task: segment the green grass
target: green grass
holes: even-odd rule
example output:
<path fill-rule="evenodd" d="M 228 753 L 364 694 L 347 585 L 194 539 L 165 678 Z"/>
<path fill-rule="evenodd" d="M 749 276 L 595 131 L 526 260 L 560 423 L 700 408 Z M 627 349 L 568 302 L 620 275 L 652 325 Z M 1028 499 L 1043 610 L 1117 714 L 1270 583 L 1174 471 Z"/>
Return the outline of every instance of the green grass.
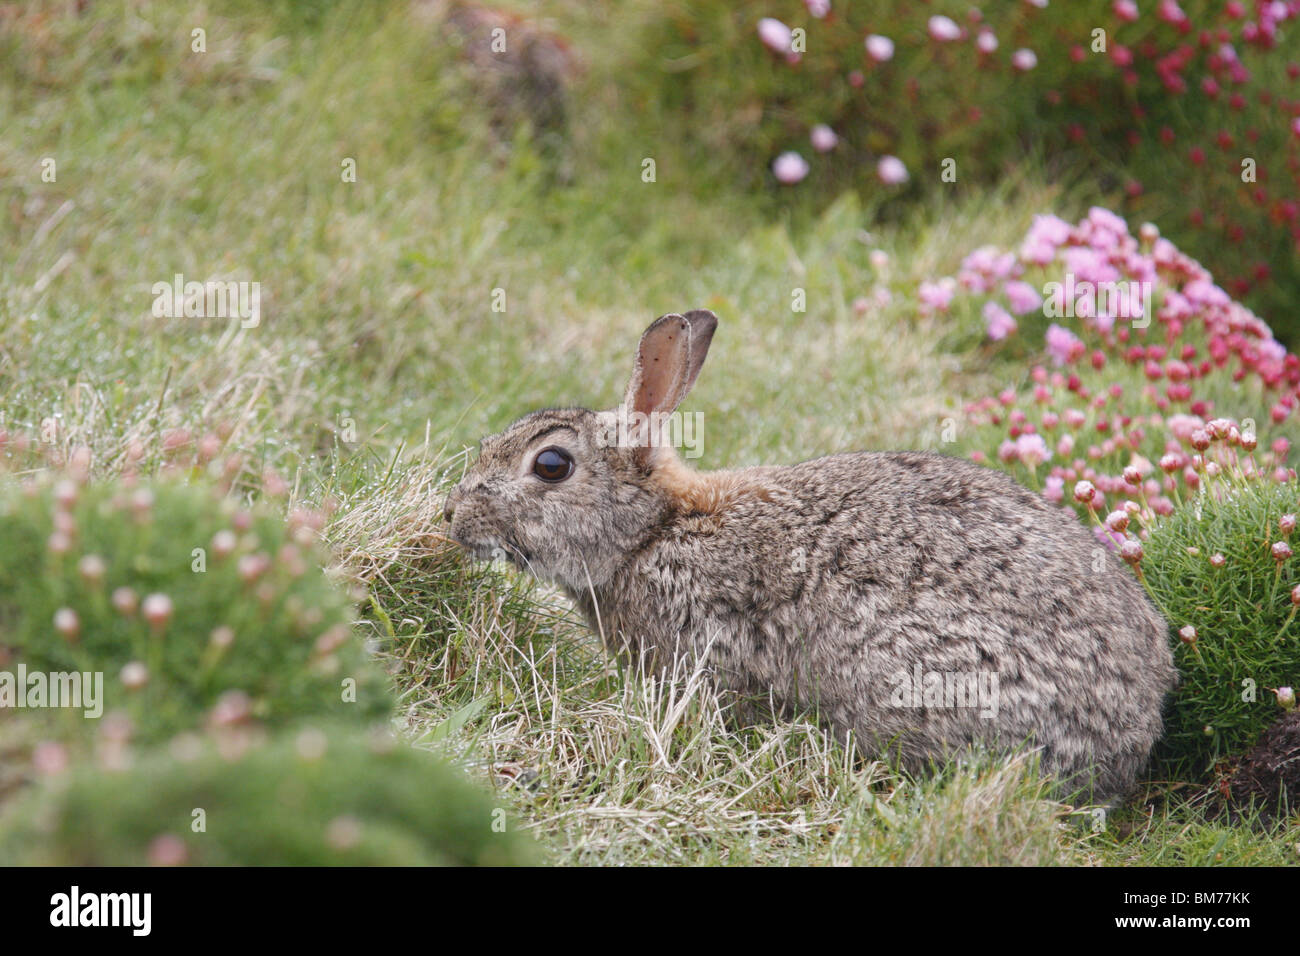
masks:
<path fill-rule="evenodd" d="M 30 4 L 0 24 L 0 174 L 6 198 L 0 223 L 0 428 L 36 439 L 52 418 L 51 458 L 88 445 L 98 477 L 120 472 L 134 443 L 145 472 L 163 463 L 162 437 L 172 429 L 228 434 L 227 450 L 246 456 L 233 494 L 253 497 L 268 467 L 287 477 L 290 504 L 339 504 L 326 534 L 342 569 L 367 585 L 362 626 L 379 639 L 399 696 L 399 722 L 418 746 L 457 760 L 482 788 L 493 787 L 554 863 L 1017 863 L 1054 864 L 1297 863 L 1295 828 L 1266 832 L 1214 822 L 1177 787 L 1156 783 L 1098 832 L 1053 801 L 1025 761 L 954 768 L 918 780 L 842 746 L 803 721 L 738 730 L 726 723 L 715 692 L 688 673 L 663 686 L 625 676 L 555 594 L 496 568 L 469 567 L 438 535 L 441 503 L 478 438 L 541 404 L 613 405 L 623 390 L 635 337 L 656 314 L 695 307 L 714 308 L 723 321 L 689 409 L 706 412 L 703 468 L 792 461 L 844 449 L 934 446 L 939 422 L 1004 376 L 937 319 L 917 319 L 904 296 L 923 277 L 950 273 L 973 247 L 1015 243 L 1035 212 L 1077 213 L 1089 197 L 1046 188 L 1033 168 L 992 192 L 941 195 L 902 221 L 881 225 L 870 202 L 807 208 L 778 192 L 756 197 L 721 184 L 671 114 L 639 109 L 638 82 L 619 77 L 620 36 L 606 13 L 563 2 L 546 3 L 544 23 L 567 36 L 584 61 L 569 103 L 570 139 L 558 147 L 492 128 L 478 100 L 482 79 L 458 60 L 442 26 L 403 4 L 93 4 L 78 18 L 55 2 Z M 223 319 L 153 319 L 150 286 L 175 274 L 260 281 L 264 314 L 257 329 Z M 858 316 L 851 303 L 880 282 L 894 290 L 893 305 Z M 867 256 L 876 247 L 892 254 L 888 275 L 876 275 Z M 208 54 L 189 52 L 190 29 L 207 29 Z M 642 157 L 657 158 L 658 182 L 641 182 Z M 58 182 L 41 182 L 40 161 L 56 158 Z M 617 15 L 649 17 L 649 4 L 623 3 Z M 340 162 L 356 158 L 358 182 L 341 182 Z M 807 312 L 791 311 L 793 290 L 805 290 Z M 493 311 L 493 289 L 505 290 L 505 312 Z"/>

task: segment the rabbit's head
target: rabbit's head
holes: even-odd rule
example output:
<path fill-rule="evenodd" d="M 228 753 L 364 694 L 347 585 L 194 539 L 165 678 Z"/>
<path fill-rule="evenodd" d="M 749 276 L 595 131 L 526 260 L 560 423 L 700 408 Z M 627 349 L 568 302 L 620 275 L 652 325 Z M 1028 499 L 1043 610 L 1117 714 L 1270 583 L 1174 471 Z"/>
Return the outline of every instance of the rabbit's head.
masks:
<path fill-rule="evenodd" d="M 661 316 L 642 334 L 623 405 L 602 413 L 578 408 L 548 409 L 527 414 L 499 434 L 482 439 L 479 458 L 451 493 L 444 508 L 452 539 L 481 559 L 504 558 L 542 578 L 556 581 L 578 592 L 602 585 L 661 528 L 668 516 L 690 498 L 694 473 L 685 468 L 668 441 L 668 419 L 689 391 L 699 373 L 717 323 L 714 313 L 701 310 Z"/>

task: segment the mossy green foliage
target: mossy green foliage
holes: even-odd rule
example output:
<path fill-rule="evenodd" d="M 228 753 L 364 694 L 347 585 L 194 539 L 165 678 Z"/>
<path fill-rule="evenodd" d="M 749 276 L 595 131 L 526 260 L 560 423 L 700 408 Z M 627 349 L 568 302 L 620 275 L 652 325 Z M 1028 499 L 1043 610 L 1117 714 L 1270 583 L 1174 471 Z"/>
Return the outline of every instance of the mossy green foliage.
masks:
<path fill-rule="evenodd" d="M 1290 593 L 1300 580 L 1300 556 L 1277 562 L 1271 546 L 1281 540 L 1300 547 L 1300 540 L 1284 535 L 1278 526 L 1281 515 L 1297 511 L 1300 490 L 1295 483 L 1221 481 L 1210 486 L 1218 493 L 1199 496 L 1153 526 L 1141 566 L 1147 582 L 1169 620 L 1181 682 L 1168 708 L 1166 735 L 1157 756 L 1171 773 L 1201 775 L 1220 757 L 1243 755 L 1282 713 L 1272 688 L 1300 683 L 1300 625 Z M 1177 632 L 1188 624 L 1196 629 L 1195 643 L 1182 641 Z M 1216 568 L 1210 558 L 1222 553 L 1223 565 Z"/>
<path fill-rule="evenodd" d="M 120 482 L 84 485 L 63 479 L 25 488 L 11 482 L 0 487 L 0 649 L 12 673 L 20 663 L 29 671 L 103 673 L 103 711 L 129 714 L 137 741 L 154 741 L 177 730 L 196 727 L 222 694 L 237 690 L 249 696 L 249 717 L 269 725 L 314 714 L 374 719 L 389 712 L 393 703 L 382 672 L 369 660 L 352 628 L 347 594 L 323 574 L 310 524 L 286 520 L 269 509 L 246 510 L 211 490 L 164 480 L 132 487 Z M 71 736 L 93 728 L 81 710 L 64 708 L 39 712 Z M 164 620 L 156 611 L 171 607 Z"/>
<path fill-rule="evenodd" d="M 296 727 L 267 741 L 220 746 L 181 739 L 171 749 L 137 760 L 129 770 L 107 773 L 85 766 L 70 773 L 67 778 L 31 794 L 0 819 L 0 859 L 23 864 L 88 866 L 161 864 L 218 865 L 507 865 L 535 860 L 534 841 L 505 824 L 505 814 L 460 772 L 404 744 L 345 726 Z"/>

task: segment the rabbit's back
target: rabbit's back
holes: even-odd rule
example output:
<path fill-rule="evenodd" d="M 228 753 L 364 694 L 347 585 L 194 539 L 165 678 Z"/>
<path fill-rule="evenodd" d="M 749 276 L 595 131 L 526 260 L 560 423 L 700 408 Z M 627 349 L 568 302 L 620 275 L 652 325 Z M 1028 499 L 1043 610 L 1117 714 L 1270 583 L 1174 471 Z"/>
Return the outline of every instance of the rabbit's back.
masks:
<path fill-rule="evenodd" d="M 891 746 L 913 765 L 967 744 L 1013 745 L 1027 739 L 1042 748 L 1044 767 L 1071 780 L 1095 764 L 1100 797 L 1128 789 L 1161 731 L 1161 702 L 1175 678 L 1165 625 L 1130 572 L 1074 516 L 1002 474 L 963 460 L 927 453 L 851 453 L 784 467 L 764 467 L 719 475 L 731 490 L 714 510 L 684 511 L 642 547 L 597 598 L 606 635 L 616 634 L 633 656 L 703 653 L 723 684 L 741 694 L 774 701 L 783 709 L 814 707 L 839 734 L 852 728 L 866 746 Z M 573 595 L 591 616 L 590 596 Z"/>

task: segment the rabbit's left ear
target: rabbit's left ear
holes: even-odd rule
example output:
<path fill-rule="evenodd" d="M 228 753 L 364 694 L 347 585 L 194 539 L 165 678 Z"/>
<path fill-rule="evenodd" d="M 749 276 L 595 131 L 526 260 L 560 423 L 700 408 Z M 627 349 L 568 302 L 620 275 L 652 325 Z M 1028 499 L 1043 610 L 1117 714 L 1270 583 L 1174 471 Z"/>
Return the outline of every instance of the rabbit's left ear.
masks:
<path fill-rule="evenodd" d="M 718 320 L 715 314 L 707 310 L 693 310 L 683 314 L 669 313 L 655 320 L 642 335 L 635 357 L 632 375 L 626 391 L 623 410 L 628 420 L 628 433 L 642 466 L 648 464 L 654 439 L 651 415 L 667 416 L 675 410 L 693 386 L 707 354 Z"/>
<path fill-rule="evenodd" d="M 715 314 L 706 310 L 693 310 L 682 315 L 674 313 L 663 315 L 652 323 L 642 335 L 635 358 L 632 376 L 624 399 L 627 409 L 648 415 L 654 412 L 668 414 L 675 410 L 691 389 L 705 360 L 718 320 Z"/>

